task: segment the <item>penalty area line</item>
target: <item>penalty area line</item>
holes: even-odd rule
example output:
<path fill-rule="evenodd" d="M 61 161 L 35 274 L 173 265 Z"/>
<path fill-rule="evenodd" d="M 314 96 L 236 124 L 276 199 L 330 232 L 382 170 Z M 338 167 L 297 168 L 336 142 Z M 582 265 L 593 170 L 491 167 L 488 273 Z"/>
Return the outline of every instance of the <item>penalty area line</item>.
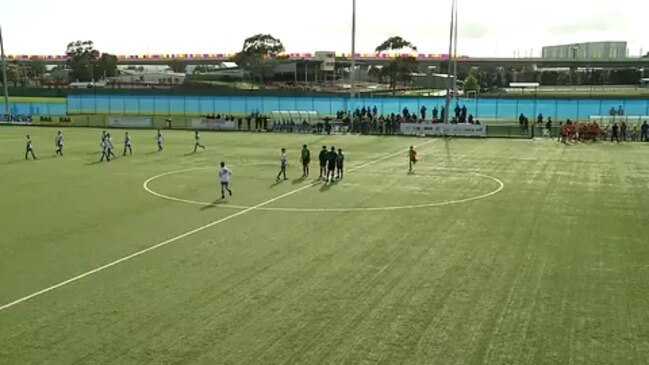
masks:
<path fill-rule="evenodd" d="M 179 235 L 111 262 L 43 289 L 8 303 L 0 306 L 0 312 L 65 286 L 135 258 L 195 234 L 253 211 L 292 195 L 317 185 L 320 181 L 316 181 L 304 186 L 280 195 L 248 208 Z M 403 153 L 408 150 L 401 150 L 352 168 L 347 172 L 350 172 L 375 164 Z M 416 147 L 422 147 L 434 141 L 430 140 Z"/>

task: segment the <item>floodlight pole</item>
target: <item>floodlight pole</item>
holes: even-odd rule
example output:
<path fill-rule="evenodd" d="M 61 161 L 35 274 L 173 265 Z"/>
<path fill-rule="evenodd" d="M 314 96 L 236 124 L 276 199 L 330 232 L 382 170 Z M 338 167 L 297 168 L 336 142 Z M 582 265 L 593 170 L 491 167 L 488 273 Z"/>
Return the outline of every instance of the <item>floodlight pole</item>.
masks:
<path fill-rule="evenodd" d="M 453 54 L 453 41 L 455 33 L 454 31 L 455 21 L 455 14 L 456 0 L 452 0 L 450 29 L 449 44 L 448 60 L 447 79 L 446 96 L 445 105 L 445 110 L 443 122 L 448 125 L 450 112 L 451 85 Z"/>
<path fill-rule="evenodd" d="M 0 26 L 0 56 L 2 63 L 2 73 L 3 89 L 5 109 L 5 115 L 9 115 L 10 110 L 9 105 L 9 99 L 7 79 L 7 69 L 2 34 L 2 30 Z"/>
<path fill-rule="evenodd" d="M 453 76 L 454 76 L 453 80 L 454 84 L 454 95 L 457 101 L 459 99 L 458 86 L 457 59 L 458 29 L 458 0 L 455 0 L 454 21 L 454 42 L 453 57 L 454 61 L 453 62 L 454 72 Z"/>
<path fill-rule="evenodd" d="M 356 82 L 355 78 L 356 54 L 356 0 L 352 0 L 353 9 L 352 12 L 352 44 L 350 74 L 350 99 L 353 99 L 355 96 Z"/>

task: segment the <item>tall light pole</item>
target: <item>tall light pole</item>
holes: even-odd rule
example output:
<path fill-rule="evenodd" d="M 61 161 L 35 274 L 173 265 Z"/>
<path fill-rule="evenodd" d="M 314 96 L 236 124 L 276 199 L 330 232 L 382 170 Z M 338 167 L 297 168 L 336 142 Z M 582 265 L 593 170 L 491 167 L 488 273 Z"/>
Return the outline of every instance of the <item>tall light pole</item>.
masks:
<path fill-rule="evenodd" d="M 448 60 L 447 79 L 446 96 L 445 105 L 445 111 L 443 120 L 446 125 L 449 122 L 450 108 L 452 68 L 454 44 L 455 28 L 455 18 L 456 0 L 452 0 L 450 29 L 449 44 Z M 452 81 L 455 82 L 455 80 Z"/>
<path fill-rule="evenodd" d="M 459 97 L 458 91 L 457 72 L 457 59 L 458 29 L 458 0 L 454 0 L 455 2 L 454 19 L 453 17 L 454 28 L 453 57 L 453 64 L 454 72 L 453 74 L 454 94 L 456 101 Z"/>
<path fill-rule="evenodd" d="M 353 99 L 355 97 L 356 81 L 355 77 L 356 55 L 356 0 L 352 0 L 353 9 L 352 12 L 352 44 L 350 74 L 350 99 Z"/>
<path fill-rule="evenodd" d="M 5 109 L 5 114 L 8 115 L 10 110 L 9 105 L 7 75 L 6 59 L 5 56 L 4 47 L 2 35 L 2 30 L 0 26 L 0 56 L 2 63 L 2 73 L 3 89 Z"/>

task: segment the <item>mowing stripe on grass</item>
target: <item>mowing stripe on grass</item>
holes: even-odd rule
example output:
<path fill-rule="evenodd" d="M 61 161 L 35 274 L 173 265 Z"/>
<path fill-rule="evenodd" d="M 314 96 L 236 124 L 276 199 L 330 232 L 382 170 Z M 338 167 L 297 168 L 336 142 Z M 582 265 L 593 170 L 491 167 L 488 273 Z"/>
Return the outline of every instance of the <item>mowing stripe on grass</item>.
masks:
<path fill-rule="evenodd" d="M 245 214 L 312 187 L 320 182 L 316 181 L 309 184 L 265 201 L 215 221 L 149 247 L 124 257 L 56 284 L 1 306 L 0 307 L 0 312 L 44 294 L 80 280 L 87 277 L 157 249 L 197 233 Z M 348 171 L 351 172 L 366 167 L 404 153 L 405 150 L 401 150 L 352 168 Z M 421 147 L 434 141 L 430 140 L 416 147 Z"/>

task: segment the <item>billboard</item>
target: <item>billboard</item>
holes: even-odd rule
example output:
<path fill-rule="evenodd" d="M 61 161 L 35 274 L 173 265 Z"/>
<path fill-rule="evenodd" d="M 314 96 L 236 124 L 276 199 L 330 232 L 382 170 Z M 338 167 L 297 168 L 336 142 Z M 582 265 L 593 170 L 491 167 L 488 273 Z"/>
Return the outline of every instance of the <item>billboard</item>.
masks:
<path fill-rule="evenodd" d="M 152 118 L 148 117 L 139 117 L 117 116 L 115 117 L 108 117 L 107 126 L 113 128 L 152 128 Z"/>
<path fill-rule="evenodd" d="M 482 125 L 466 124 L 443 124 L 421 123 L 401 123 L 401 134 L 412 135 L 443 136 L 474 137 L 486 137 L 486 126 Z"/>
<path fill-rule="evenodd" d="M 232 131 L 236 130 L 235 120 L 233 121 L 222 119 L 192 119 L 191 124 L 191 129 L 202 130 L 213 130 L 228 131 Z"/>

